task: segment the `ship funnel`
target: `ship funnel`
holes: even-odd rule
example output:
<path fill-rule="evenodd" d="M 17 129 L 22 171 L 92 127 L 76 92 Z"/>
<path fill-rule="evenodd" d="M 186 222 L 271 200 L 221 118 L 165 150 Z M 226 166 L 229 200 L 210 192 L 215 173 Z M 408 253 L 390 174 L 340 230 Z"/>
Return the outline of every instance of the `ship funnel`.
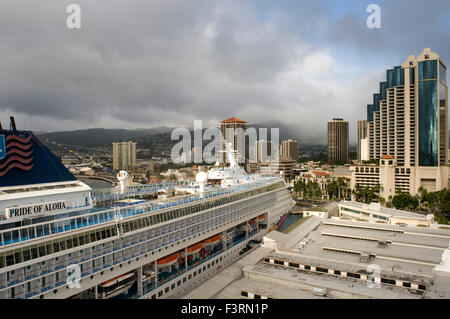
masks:
<path fill-rule="evenodd" d="M 122 170 L 117 174 L 117 178 L 120 184 L 120 193 L 123 194 L 124 192 L 126 183 L 129 178 L 129 174 L 124 170 Z"/>

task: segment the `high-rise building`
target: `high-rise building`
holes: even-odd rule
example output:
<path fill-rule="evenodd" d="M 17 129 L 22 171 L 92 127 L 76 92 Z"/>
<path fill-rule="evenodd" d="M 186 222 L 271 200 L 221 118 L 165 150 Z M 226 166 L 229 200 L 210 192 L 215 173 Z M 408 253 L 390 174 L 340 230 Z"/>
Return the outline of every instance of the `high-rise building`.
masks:
<path fill-rule="evenodd" d="M 271 154 L 271 141 L 261 140 L 255 142 L 254 151 L 254 159 L 256 163 L 263 163 L 269 160 L 270 160 Z"/>
<path fill-rule="evenodd" d="M 290 139 L 281 142 L 281 158 L 286 159 L 297 161 L 298 157 L 298 155 L 299 145 L 297 141 Z"/>
<path fill-rule="evenodd" d="M 357 123 L 357 157 L 358 163 L 369 160 L 369 146 L 367 134 L 367 121 L 365 120 L 359 120 Z"/>
<path fill-rule="evenodd" d="M 369 159 L 380 160 L 380 167 L 355 167 L 352 182 L 353 186 L 364 183 L 368 180 L 365 175 L 381 170 L 385 165 L 389 165 L 390 169 L 395 174 L 374 174 L 372 180 L 382 185 L 385 196 L 395 195 L 396 190 L 407 191 L 415 195 L 421 186 L 433 192 L 448 187 L 448 89 L 446 79 L 446 66 L 437 54 L 426 48 L 417 58 L 411 54 L 401 66 L 397 66 L 386 71 L 386 81 L 380 83 L 378 93 L 374 94 L 373 103 L 367 106 L 367 130 L 369 145 Z"/>
<path fill-rule="evenodd" d="M 226 150 L 226 143 L 232 143 L 234 149 L 238 154 L 238 161 L 241 165 L 245 163 L 245 168 L 248 162 L 248 146 L 246 142 L 244 133 L 247 127 L 247 121 L 242 120 L 234 117 L 221 121 L 221 128 L 222 136 L 221 147 L 222 151 Z M 226 153 L 222 152 L 221 159 L 221 163 L 226 163 Z M 239 132 L 242 128 L 242 137 Z M 242 142 L 244 144 L 241 146 Z"/>
<path fill-rule="evenodd" d="M 349 156 L 348 152 L 349 142 L 349 122 L 339 118 L 332 119 L 334 120 L 328 122 L 328 162 L 331 164 L 344 164 L 348 162 Z"/>
<path fill-rule="evenodd" d="M 113 170 L 125 170 L 129 169 L 129 166 L 136 163 L 136 143 L 131 141 L 127 142 L 112 142 L 113 150 Z"/>

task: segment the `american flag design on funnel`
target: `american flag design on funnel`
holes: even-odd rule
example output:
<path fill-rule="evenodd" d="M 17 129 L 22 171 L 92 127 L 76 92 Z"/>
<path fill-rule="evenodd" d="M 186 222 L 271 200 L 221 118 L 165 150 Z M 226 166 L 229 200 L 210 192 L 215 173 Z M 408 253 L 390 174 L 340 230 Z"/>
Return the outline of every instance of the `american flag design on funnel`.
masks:
<path fill-rule="evenodd" d="M 31 136 L 25 137 L 21 137 L 14 134 L 5 136 L 0 136 L 4 141 L 4 148 L 3 150 L 4 156 L 0 161 L 0 177 L 6 175 L 10 170 L 15 168 L 21 170 L 28 171 L 32 169 L 34 165 L 32 153 L 33 153 L 32 145 Z"/>

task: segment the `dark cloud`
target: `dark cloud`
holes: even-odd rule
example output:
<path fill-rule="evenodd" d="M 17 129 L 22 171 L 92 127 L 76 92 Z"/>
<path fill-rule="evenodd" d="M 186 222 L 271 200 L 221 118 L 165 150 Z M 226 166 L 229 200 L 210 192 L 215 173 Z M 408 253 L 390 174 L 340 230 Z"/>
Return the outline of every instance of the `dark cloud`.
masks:
<path fill-rule="evenodd" d="M 32 5 L 26 0 L 0 1 L 0 115 L 16 114 L 18 119 L 37 130 L 57 130 L 90 127 L 112 127 L 133 128 L 165 125 L 192 126 L 194 119 L 202 119 L 209 125 L 217 124 L 219 120 L 231 116 L 237 116 L 254 123 L 279 120 L 298 128 L 300 138 L 325 140 L 326 120 L 340 115 L 353 122 L 365 116 L 365 105 L 384 74 L 383 66 L 390 67 L 404 60 L 410 54 L 419 54 L 424 47 L 430 47 L 449 61 L 448 23 L 438 18 L 448 13 L 448 6 L 443 2 L 391 1 L 382 6 L 382 30 L 369 30 L 365 25 L 366 14 L 363 5 L 339 18 L 334 17 L 325 3 L 310 1 L 230 1 L 196 0 L 161 1 L 135 0 L 126 1 L 113 0 L 79 1 L 42 0 Z M 82 29 L 70 31 L 66 26 L 66 5 L 76 2 L 82 8 Z M 341 47 L 365 56 L 366 64 L 352 65 Z M 383 51 L 394 57 L 380 63 L 379 56 Z M 422 14 L 423 24 L 416 23 Z"/>

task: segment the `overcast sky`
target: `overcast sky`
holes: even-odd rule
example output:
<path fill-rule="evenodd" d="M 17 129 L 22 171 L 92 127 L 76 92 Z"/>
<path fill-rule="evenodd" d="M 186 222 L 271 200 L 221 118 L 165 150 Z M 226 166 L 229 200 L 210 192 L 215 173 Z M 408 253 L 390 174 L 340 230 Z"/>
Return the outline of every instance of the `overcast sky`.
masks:
<path fill-rule="evenodd" d="M 100 127 L 129 129 L 168 126 L 192 127 L 194 119 L 203 119 L 205 126 L 217 125 L 219 120 L 234 116 L 256 123 L 277 120 L 296 127 L 300 137 L 317 139 L 325 142 L 327 120 L 338 116 L 350 121 L 350 132 L 354 143 L 357 119 L 366 119 L 366 106 L 378 89 L 378 83 L 385 79 L 385 70 L 401 64 L 410 55 L 419 55 L 428 46 L 450 65 L 450 0 L 327 1 L 247 0 L 183 0 L 177 1 L 125 0 L 0 0 L 0 119 L 5 127 L 9 115 L 15 115 L 18 127 L 41 131 L 54 131 Z M 381 29 L 368 29 L 366 6 L 375 2 L 381 6 Z M 81 29 L 68 29 L 66 8 L 71 2 L 81 6 Z"/>

